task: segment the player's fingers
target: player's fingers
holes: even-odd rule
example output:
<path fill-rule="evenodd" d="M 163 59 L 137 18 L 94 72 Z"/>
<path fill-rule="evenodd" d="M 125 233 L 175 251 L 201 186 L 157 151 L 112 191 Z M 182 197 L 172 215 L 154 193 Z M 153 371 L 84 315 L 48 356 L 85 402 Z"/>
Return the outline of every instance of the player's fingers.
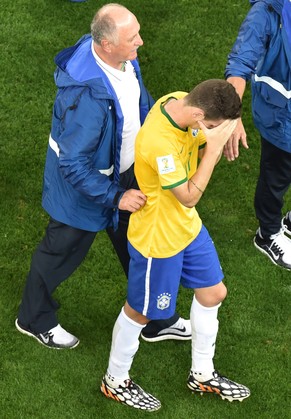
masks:
<path fill-rule="evenodd" d="M 235 120 L 227 120 L 222 123 L 219 127 L 220 127 L 222 132 L 227 136 L 228 139 L 231 134 L 232 134 L 235 129 L 237 125 L 237 119 L 233 119 Z"/>

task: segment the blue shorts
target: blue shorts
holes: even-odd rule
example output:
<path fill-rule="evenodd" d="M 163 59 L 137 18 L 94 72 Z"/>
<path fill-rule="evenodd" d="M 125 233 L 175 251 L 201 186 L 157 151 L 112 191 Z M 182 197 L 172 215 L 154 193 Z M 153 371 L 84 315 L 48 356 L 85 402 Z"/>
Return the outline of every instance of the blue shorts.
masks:
<path fill-rule="evenodd" d="M 217 284 L 221 282 L 223 278 L 223 273 L 214 244 L 206 228 L 202 226 L 201 231 L 190 245 L 173 257 L 165 258 L 144 258 L 128 241 L 128 248 L 130 256 L 130 261 L 128 281 L 127 301 L 131 307 L 151 320 L 158 319 L 167 319 L 175 314 L 177 296 L 180 283 L 185 287 L 193 289 L 209 287 Z"/>

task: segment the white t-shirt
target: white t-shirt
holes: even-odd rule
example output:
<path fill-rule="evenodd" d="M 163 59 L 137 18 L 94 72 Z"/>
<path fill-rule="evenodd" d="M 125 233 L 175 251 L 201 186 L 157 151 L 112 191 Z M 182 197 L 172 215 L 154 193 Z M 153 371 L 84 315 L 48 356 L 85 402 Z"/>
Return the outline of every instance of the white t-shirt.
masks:
<path fill-rule="evenodd" d="M 92 53 L 98 64 L 106 74 L 110 81 L 114 89 L 120 104 L 124 118 L 124 122 L 122 136 L 122 140 L 120 160 L 120 173 L 126 171 L 134 162 L 134 153 L 135 139 L 140 127 L 140 114 L 139 109 L 140 89 L 138 81 L 136 77 L 134 68 L 130 61 L 126 61 L 124 71 L 118 70 L 110 66 L 103 61 L 101 59 L 96 53 L 93 46 L 93 41 L 92 43 Z"/>

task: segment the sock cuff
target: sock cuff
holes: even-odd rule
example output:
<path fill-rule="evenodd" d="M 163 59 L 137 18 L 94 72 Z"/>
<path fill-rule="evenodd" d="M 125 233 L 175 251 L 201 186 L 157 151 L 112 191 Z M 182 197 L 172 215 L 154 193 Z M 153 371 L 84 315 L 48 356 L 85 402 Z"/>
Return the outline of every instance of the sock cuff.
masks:
<path fill-rule="evenodd" d="M 200 308 L 204 310 L 210 311 L 213 310 L 218 310 L 220 307 L 222 303 L 221 302 L 218 304 L 214 306 L 210 307 L 206 307 L 199 303 L 198 300 L 197 300 L 195 295 L 194 294 L 193 301 L 193 302 Z"/>
<path fill-rule="evenodd" d="M 147 324 L 143 325 L 142 325 L 137 322 L 136 322 L 127 316 L 124 310 L 124 307 L 122 307 L 121 312 L 122 317 L 128 322 L 137 327 L 141 329 L 143 329 L 146 325 Z"/>

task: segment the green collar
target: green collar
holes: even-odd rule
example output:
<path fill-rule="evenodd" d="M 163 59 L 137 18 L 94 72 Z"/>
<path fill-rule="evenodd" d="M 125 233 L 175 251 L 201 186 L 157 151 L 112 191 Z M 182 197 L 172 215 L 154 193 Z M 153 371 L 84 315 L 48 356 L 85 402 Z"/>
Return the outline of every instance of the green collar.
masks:
<path fill-rule="evenodd" d="M 173 99 L 177 100 L 176 98 L 171 96 L 172 97 L 168 97 L 166 101 L 161 103 L 160 105 L 160 109 L 162 113 L 169 121 L 174 127 L 185 132 L 189 129 L 186 128 L 186 129 L 181 128 L 179 125 L 178 126 L 175 122 L 171 117 L 166 111 L 164 107 L 169 101 L 169 100 Z"/>

